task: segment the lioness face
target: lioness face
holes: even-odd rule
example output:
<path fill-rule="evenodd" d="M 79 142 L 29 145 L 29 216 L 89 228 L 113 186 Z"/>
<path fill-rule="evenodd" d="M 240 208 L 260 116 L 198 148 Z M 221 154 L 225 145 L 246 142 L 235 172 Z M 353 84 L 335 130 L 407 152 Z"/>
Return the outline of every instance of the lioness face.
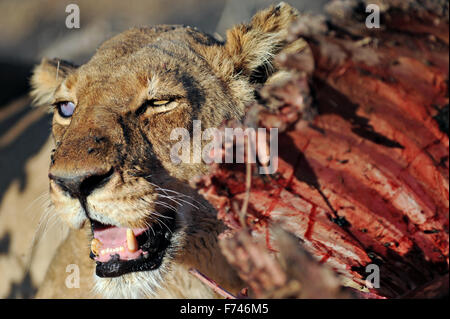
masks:
<path fill-rule="evenodd" d="M 64 220 L 74 227 L 79 228 L 86 222 L 90 222 L 93 236 L 91 257 L 97 262 L 96 274 L 101 277 L 115 277 L 130 272 L 158 269 L 171 245 L 172 234 L 181 230 L 185 216 L 178 216 L 179 208 L 188 205 L 190 198 L 182 194 L 186 192 L 182 186 L 194 175 L 203 171 L 200 165 L 174 165 L 170 158 L 170 150 L 175 141 L 170 140 L 171 131 L 177 128 L 191 129 L 193 119 L 200 119 L 205 127 L 218 126 L 224 119 L 240 117 L 240 110 L 234 106 L 239 103 L 231 93 L 226 83 L 213 72 L 204 58 L 191 47 L 190 43 L 201 40 L 212 46 L 218 42 L 189 28 L 165 27 L 161 28 L 131 30 L 105 43 L 88 63 L 70 71 L 55 91 L 52 103 L 54 107 L 53 130 L 56 146 L 49 171 L 51 199 L 56 209 Z"/>
<path fill-rule="evenodd" d="M 32 81 L 37 104 L 51 104 L 54 112 L 52 133 L 57 146 L 52 155 L 49 173 L 51 198 L 54 207 L 62 219 L 74 228 L 81 228 L 88 222 L 92 230 L 91 257 L 97 262 L 96 271 L 97 277 L 118 277 L 128 273 L 143 272 L 162 278 L 163 271 L 170 269 L 170 260 L 183 249 L 182 243 L 188 241 L 184 228 L 189 224 L 191 203 L 187 182 L 194 176 L 206 172 L 203 164 L 173 163 L 170 156 L 171 148 L 178 140 L 170 140 L 172 130 L 183 127 L 192 133 L 193 120 L 201 120 L 202 129 L 218 126 L 227 119 L 239 119 L 243 114 L 244 106 L 252 101 L 255 87 L 269 75 L 271 56 L 282 48 L 288 24 L 295 18 L 296 12 L 287 5 L 281 5 L 261 12 L 253 18 L 251 25 L 236 27 L 228 32 L 227 42 L 223 43 L 190 27 L 172 26 L 132 29 L 121 34 L 104 43 L 88 63 L 78 67 L 56 60 L 45 60 L 36 68 Z"/>

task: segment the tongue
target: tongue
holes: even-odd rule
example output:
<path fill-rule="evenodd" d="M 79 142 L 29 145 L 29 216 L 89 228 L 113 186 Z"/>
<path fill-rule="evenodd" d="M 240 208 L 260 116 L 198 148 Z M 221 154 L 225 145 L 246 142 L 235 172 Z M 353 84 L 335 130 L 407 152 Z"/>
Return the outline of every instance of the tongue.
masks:
<path fill-rule="evenodd" d="M 113 256 L 117 254 L 121 260 L 130 260 L 138 258 L 142 254 L 146 254 L 140 249 L 133 251 L 129 251 L 127 243 L 127 228 L 111 227 L 100 227 L 95 229 L 94 230 L 94 238 L 101 242 L 101 247 L 99 250 L 99 255 L 94 258 L 97 261 L 102 262 L 106 262 L 110 260 Z M 132 229 L 134 236 L 138 236 L 144 233 L 147 230 L 143 228 L 136 228 Z"/>

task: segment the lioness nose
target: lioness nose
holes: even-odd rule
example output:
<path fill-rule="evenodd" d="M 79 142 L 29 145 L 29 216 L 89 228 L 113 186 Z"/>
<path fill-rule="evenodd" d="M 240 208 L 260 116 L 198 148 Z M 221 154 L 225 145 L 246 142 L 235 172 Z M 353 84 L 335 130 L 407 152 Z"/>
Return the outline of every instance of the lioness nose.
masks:
<path fill-rule="evenodd" d="M 113 173 L 112 167 L 110 170 L 92 170 L 88 171 L 80 172 L 76 174 L 60 174 L 51 171 L 49 174 L 49 178 L 59 185 L 62 189 L 66 191 L 73 197 L 86 197 L 90 194 L 96 189 L 101 187 L 106 184 L 109 179 Z"/>

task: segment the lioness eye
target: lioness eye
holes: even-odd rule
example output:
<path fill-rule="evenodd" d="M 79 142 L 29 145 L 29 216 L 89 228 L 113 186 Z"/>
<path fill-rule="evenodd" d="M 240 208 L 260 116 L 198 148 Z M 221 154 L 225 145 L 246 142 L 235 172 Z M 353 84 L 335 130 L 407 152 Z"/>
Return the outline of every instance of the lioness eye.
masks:
<path fill-rule="evenodd" d="M 169 103 L 171 101 L 169 100 L 151 100 L 151 104 L 154 106 L 161 106 Z"/>
<path fill-rule="evenodd" d="M 171 98 L 169 99 L 161 100 L 153 99 L 145 101 L 136 111 L 136 115 L 138 115 L 142 114 L 146 112 L 148 108 L 153 108 L 156 113 L 163 112 L 170 110 L 171 102 L 172 102 L 176 99 L 175 98 Z"/>
<path fill-rule="evenodd" d="M 72 116 L 75 109 L 75 104 L 72 102 L 68 102 L 68 101 L 66 102 L 61 102 L 57 103 L 57 106 L 59 115 L 63 117 L 63 118 L 67 118 Z"/>

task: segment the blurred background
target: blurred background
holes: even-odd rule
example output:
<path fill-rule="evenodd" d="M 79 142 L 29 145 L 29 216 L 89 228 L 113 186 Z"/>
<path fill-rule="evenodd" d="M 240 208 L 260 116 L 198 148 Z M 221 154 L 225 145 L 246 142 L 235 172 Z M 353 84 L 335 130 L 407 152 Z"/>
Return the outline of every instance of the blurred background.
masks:
<path fill-rule="evenodd" d="M 67 232 L 54 216 L 42 217 L 48 204 L 48 190 L 47 172 L 50 152 L 54 145 L 50 137 L 50 116 L 41 109 L 32 109 L 30 104 L 28 83 L 33 66 L 44 57 L 52 58 L 57 57 L 79 64 L 86 62 L 104 40 L 133 26 L 164 24 L 182 24 L 194 26 L 205 32 L 224 36 L 226 29 L 237 23 L 248 21 L 257 10 L 279 2 L 266 0 L 107 0 L 92 1 L 30 0 L 0 0 L 0 282 L 0 298 L 31 298 L 44 277 L 47 268 L 55 251 Z M 327 0 L 288 0 L 290 4 L 303 12 L 321 13 Z M 72 3 L 78 5 L 80 10 L 80 29 L 68 29 L 65 24 L 67 15 L 66 6 Z M 37 245 L 32 250 L 32 244 L 37 237 Z"/>

